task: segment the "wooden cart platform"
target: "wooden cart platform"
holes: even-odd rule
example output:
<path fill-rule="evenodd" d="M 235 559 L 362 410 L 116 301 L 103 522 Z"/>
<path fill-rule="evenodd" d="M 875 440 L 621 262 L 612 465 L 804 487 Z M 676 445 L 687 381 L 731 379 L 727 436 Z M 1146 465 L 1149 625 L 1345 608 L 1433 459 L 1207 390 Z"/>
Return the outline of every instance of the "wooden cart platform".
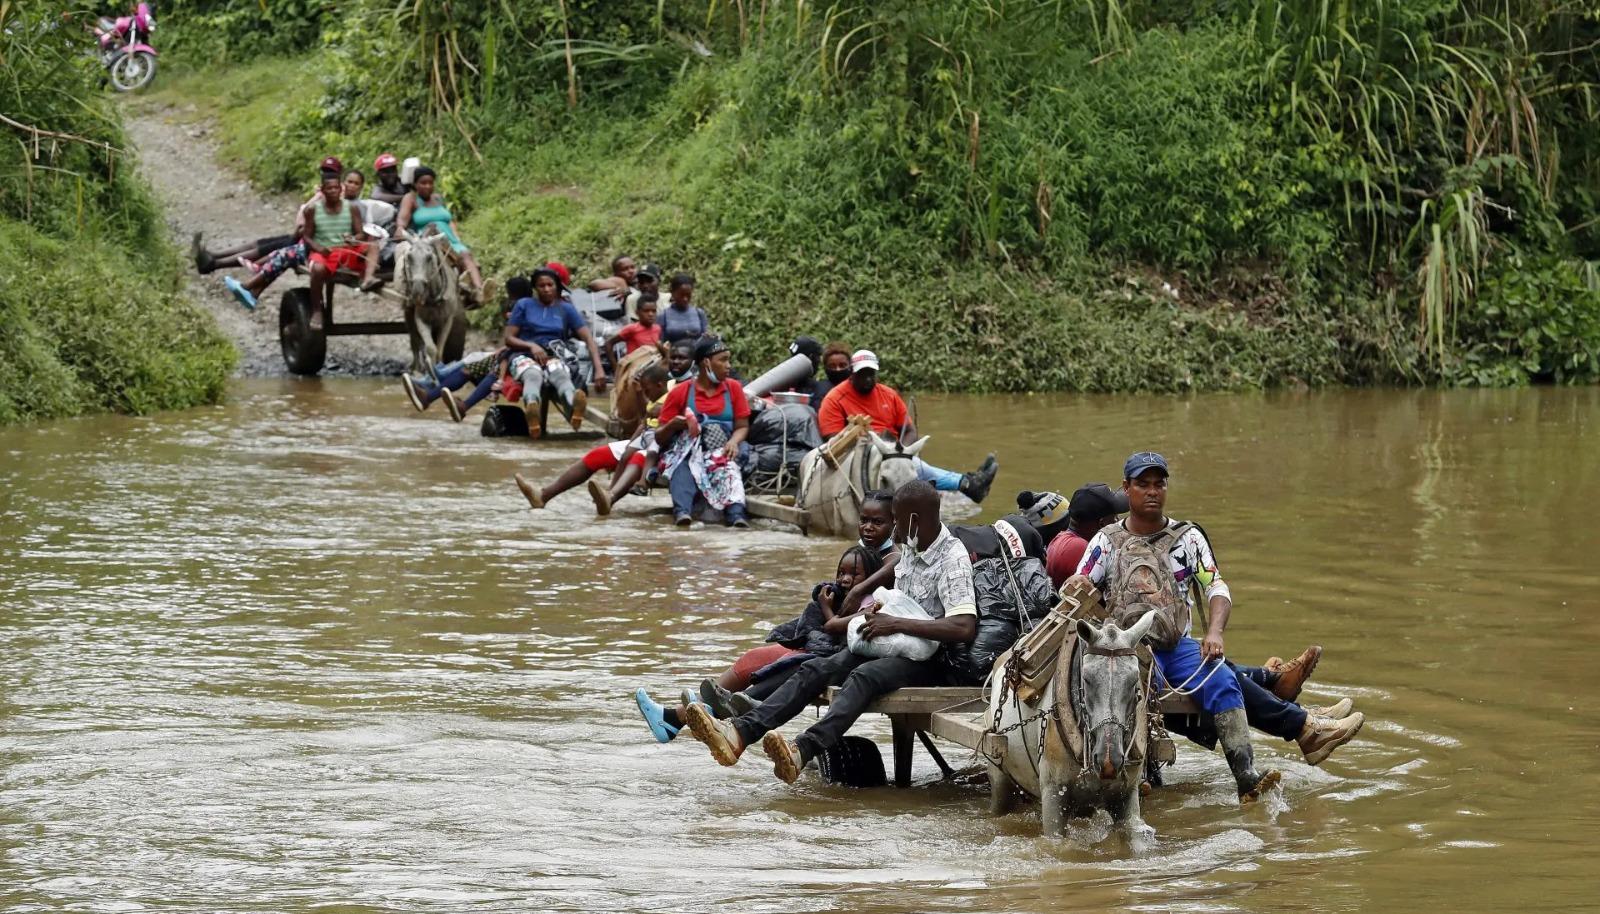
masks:
<path fill-rule="evenodd" d="M 989 724 L 987 691 L 977 687 L 920 687 L 900 689 L 880 697 L 865 709 L 870 713 L 882 713 L 890 718 L 893 746 L 893 784 L 898 787 L 910 786 L 914 741 L 920 741 L 947 778 L 955 773 L 933 743 L 931 737 L 938 737 L 968 749 L 980 750 L 992 754 L 995 749 L 985 742 L 995 738 L 987 733 Z M 1186 696 L 1162 700 L 1162 712 L 1168 714 L 1199 714 L 1199 708 Z M 818 704 L 832 703 L 840 687 L 831 687 Z"/>

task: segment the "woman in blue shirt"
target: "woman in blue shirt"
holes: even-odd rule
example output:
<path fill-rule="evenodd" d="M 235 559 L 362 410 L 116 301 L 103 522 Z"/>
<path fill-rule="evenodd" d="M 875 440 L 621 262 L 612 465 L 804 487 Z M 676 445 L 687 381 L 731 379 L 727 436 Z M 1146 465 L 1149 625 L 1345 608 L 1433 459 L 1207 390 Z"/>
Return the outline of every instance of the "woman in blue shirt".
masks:
<path fill-rule="evenodd" d="M 535 296 L 520 299 L 514 305 L 503 334 L 503 343 L 510 351 L 510 374 L 523 384 L 522 399 L 530 437 L 537 439 L 543 430 L 539 420 L 541 401 L 547 386 L 553 390 L 557 404 L 575 430 L 581 426 L 587 402 L 585 389 L 592 379 L 597 392 L 605 392 L 606 376 L 597 345 L 584 319 L 571 302 L 562 297 L 564 286 L 558 274 L 547 268 L 538 268 L 531 275 Z M 586 346 L 589 360 L 584 364 L 578 340 Z"/>

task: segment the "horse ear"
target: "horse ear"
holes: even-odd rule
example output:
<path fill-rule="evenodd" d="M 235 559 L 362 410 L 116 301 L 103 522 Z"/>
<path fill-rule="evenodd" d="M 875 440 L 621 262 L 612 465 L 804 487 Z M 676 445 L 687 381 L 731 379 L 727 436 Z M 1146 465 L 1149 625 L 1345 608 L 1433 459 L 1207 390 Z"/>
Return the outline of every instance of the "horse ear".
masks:
<path fill-rule="evenodd" d="M 882 456 L 887 456 L 894 453 L 893 447 L 882 437 L 874 433 L 869 432 L 867 437 L 871 442 L 875 450 Z"/>
<path fill-rule="evenodd" d="M 1159 614 L 1159 610 L 1149 610 L 1135 623 L 1127 631 L 1131 638 L 1131 643 L 1137 645 L 1149 632 Z"/>
<path fill-rule="evenodd" d="M 915 457 L 927 443 L 931 436 L 925 435 L 908 447 L 904 448 L 903 451 L 907 456 Z"/>
<path fill-rule="evenodd" d="M 1099 633 L 1089 620 L 1080 618 L 1076 622 L 1077 631 L 1080 638 L 1087 643 L 1091 643 L 1095 640 Z"/>

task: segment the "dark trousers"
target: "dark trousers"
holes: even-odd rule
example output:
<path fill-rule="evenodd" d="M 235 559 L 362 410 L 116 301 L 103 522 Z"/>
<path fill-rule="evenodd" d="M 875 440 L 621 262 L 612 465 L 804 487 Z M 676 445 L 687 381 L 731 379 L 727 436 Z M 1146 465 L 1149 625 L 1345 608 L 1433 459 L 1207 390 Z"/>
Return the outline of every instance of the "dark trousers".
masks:
<path fill-rule="evenodd" d="M 761 737 L 799 715 L 811 701 L 825 693 L 828 686 L 843 685 L 841 691 L 824 716 L 796 739 L 803 758 L 812 759 L 837 743 L 873 700 L 898 688 L 947 684 L 948 674 L 937 656 L 926 661 L 914 661 L 902 658 L 870 658 L 854 654 L 846 649 L 826 657 L 809 660 L 757 709 L 734 720 L 733 724 L 747 745 L 756 743 Z"/>
<path fill-rule="evenodd" d="M 1269 690 L 1277 676 L 1260 667 L 1241 667 L 1230 663 L 1242 694 L 1248 723 L 1254 729 L 1290 741 L 1298 737 L 1306 722 L 1307 713 L 1295 703 L 1282 701 Z M 1211 716 L 1207 714 L 1194 715 L 1165 715 L 1164 723 L 1167 728 L 1209 749 L 1216 745 L 1216 735 Z"/>
<path fill-rule="evenodd" d="M 1308 714 L 1295 703 L 1283 701 L 1270 691 L 1270 686 L 1276 677 L 1261 667 L 1238 667 L 1230 663 L 1234 668 L 1243 695 L 1248 722 L 1251 727 L 1267 734 L 1277 736 L 1287 741 L 1297 739 L 1305 724 Z"/>

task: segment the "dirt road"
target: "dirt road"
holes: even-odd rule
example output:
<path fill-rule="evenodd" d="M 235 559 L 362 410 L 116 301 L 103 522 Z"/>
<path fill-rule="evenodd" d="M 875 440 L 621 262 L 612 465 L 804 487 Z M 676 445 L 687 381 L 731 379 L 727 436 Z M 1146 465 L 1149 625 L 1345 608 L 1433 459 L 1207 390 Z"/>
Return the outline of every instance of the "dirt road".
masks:
<path fill-rule="evenodd" d="M 295 208 L 305 200 L 285 195 L 262 195 L 242 176 L 220 165 L 207 125 L 193 122 L 193 112 L 167 108 L 142 111 L 126 120 L 127 131 L 139 150 L 139 167 L 163 204 L 175 241 L 187 252 L 193 234 L 200 231 L 206 244 L 215 250 L 260 237 L 289 233 Z M 287 374 L 278 339 L 278 303 L 284 290 L 305 283 L 305 279 L 286 274 L 263 294 L 254 313 L 237 303 L 222 284 L 224 270 L 205 276 L 190 274 L 189 291 L 212 315 L 240 350 L 239 376 L 266 376 Z M 410 360 L 406 336 L 330 337 L 324 374 L 361 375 L 398 374 Z M 343 289 L 336 296 L 336 318 L 341 322 L 399 319 L 396 305 Z M 239 268 L 230 272 L 241 280 L 249 274 Z"/>

